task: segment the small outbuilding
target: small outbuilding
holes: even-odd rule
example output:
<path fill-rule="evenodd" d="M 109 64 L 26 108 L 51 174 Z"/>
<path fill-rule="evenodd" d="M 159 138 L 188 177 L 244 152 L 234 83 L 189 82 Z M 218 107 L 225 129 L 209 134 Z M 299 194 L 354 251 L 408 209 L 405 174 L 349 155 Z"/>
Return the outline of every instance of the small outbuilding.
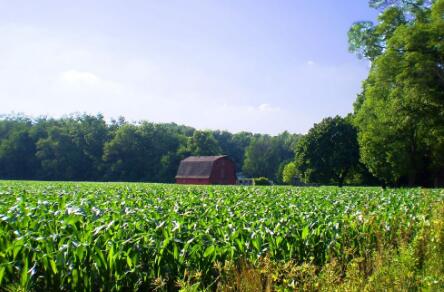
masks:
<path fill-rule="evenodd" d="M 236 174 L 235 163 L 226 155 L 221 156 L 191 156 L 181 161 L 178 170 L 176 177 L 176 183 L 181 184 L 216 184 L 227 185 L 236 184 Z"/>

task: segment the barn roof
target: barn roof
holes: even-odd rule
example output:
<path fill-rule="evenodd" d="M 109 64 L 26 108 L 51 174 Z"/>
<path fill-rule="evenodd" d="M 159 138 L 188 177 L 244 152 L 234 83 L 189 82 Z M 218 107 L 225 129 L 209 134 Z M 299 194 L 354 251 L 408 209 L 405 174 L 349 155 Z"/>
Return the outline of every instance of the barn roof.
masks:
<path fill-rule="evenodd" d="M 225 155 L 222 155 L 220 156 L 191 156 L 181 161 L 179 167 L 176 178 L 210 178 L 213 165 L 216 160 L 229 156 Z"/>

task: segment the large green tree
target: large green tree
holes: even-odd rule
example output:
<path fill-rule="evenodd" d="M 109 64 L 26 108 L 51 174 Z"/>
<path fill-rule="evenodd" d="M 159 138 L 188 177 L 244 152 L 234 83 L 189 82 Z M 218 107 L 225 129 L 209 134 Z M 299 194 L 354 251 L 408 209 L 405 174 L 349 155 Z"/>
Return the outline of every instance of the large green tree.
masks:
<path fill-rule="evenodd" d="M 35 155 L 40 162 L 39 177 L 44 179 L 91 180 L 97 180 L 101 178 L 102 158 L 103 145 L 108 140 L 108 131 L 106 123 L 101 115 L 94 116 L 86 115 L 81 115 L 63 118 L 58 120 L 52 120 L 40 119 L 32 132 L 36 138 L 36 151 Z"/>
<path fill-rule="evenodd" d="M 444 32 L 444 0 L 438 0 L 431 6 L 423 1 L 404 1 L 405 6 L 388 6 L 380 16 L 378 24 L 358 23 L 353 26 L 349 33 L 351 50 L 370 60 L 372 65 L 369 75 L 363 86 L 363 91 L 355 103 L 355 123 L 359 130 L 359 142 L 361 149 L 361 160 L 373 174 L 389 184 L 429 185 L 433 183 L 438 184 L 444 173 Z"/>
<path fill-rule="evenodd" d="M 232 134 L 226 131 L 213 131 L 212 133 L 214 137 L 217 141 L 224 155 L 229 155 L 234 161 L 236 165 L 236 170 L 241 170 L 244 160 L 244 156 L 246 147 L 250 144 L 251 138 L 254 135 L 248 132 L 243 132 Z"/>
<path fill-rule="evenodd" d="M 7 118 L 1 121 L 0 122 L 0 177 L 10 179 L 34 179 L 38 168 L 38 162 L 35 156 L 36 149 L 35 144 L 35 140 L 32 136 L 31 132 L 32 126 L 32 121 L 25 117 L 18 117 L 14 118 Z"/>
<path fill-rule="evenodd" d="M 300 138 L 300 135 L 291 134 L 287 132 L 284 132 L 276 136 L 262 135 L 256 134 L 252 139 L 245 151 L 245 157 L 242 171 L 249 176 L 258 177 L 266 177 L 280 183 L 282 182 L 282 174 L 285 164 L 292 160 L 294 156 L 294 149 L 295 145 Z"/>
<path fill-rule="evenodd" d="M 294 162 L 289 162 L 289 163 L 285 165 L 282 174 L 282 179 L 283 183 L 291 185 L 296 183 L 298 180 L 298 173 L 296 165 Z"/>
<path fill-rule="evenodd" d="M 172 124 L 156 124 L 144 122 L 140 125 L 124 124 L 117 129 L 113 139 L 108 142 L 104 145 L 104 153 L 103 158 L 107 167 L 106 178 L 113 180 L 148 181 L 171 182 L 173 179 L 179 163 L 180 159 L 178 155 L 178 150 L 183 139 Z"/>
<path fill-rule="evenodd" d="M 252 140 L 249 145 L 246 149 L 245 158 L 243 168 L 243 172 L 248 175 L 254 177 L 264 177 L 273 178 L 275 173 L 276 163 L 276 156 L 273 150 L 273 144 L 272 137 L 267 135 L 256 135 Z"/>
<path fill-rule="evenodd" d="M 337 116 L 333 118 L 325 118 L 319 123 L 314 125 L 296 146 L 295 165 L 301 180 L 306 183 L 337 184 L 342 186 L 347 176 L 358 165 L 359 157 L 359 150 L 356 130 L 350 122 L 346 119 Z"/>
<path fill-rule="evenodd" d="M 220 146 L 218 142 L 210 131 L 200 131 L 196 130 L 190 138 L 189 138 L 187 146 L 186 153 L 197 156 L 206 156 L 219 155 L 223 154 Z"/>

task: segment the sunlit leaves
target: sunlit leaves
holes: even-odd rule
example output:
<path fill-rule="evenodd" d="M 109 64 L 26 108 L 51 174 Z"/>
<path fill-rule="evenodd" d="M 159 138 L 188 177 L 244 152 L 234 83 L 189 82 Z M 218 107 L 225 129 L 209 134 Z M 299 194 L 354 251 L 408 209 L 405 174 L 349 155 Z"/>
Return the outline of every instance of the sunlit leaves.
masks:
<path fill-rule="evenodd" d="M 352 250 L 355 256 L 363 255 L 377 248 L 376 235 L 385 242 L 395 241 L 398 233 L 415 231 L 416 223 L 424 221 L 433 202 L 444 199 L 444 195 L 439 191 L 429 191 L 426 196 L 420 189 L 395 191 L 376 188 L 351 188 L 235 187 L 207 186 L 197 187 L 150 184 L 52 183 L 16 182 L 0 182 L 0 288 L 14 284 L 29 290 L 104 290 L 109 291 L 150 290 L 155 279 L 167 279 L 173 284 L 188 271 L 201 272 L 203 284 L 209 284 L 215 281 L 214 266 L 216 262 L 245 260 L 253 264 L 265 256 L 276 261 L 312 262 L 321 266 L 332 258 L 347 261 L 346 250 Z"/>
<path fill-rule="evenodd" d="M 373 175 L 389 184 L 429 185 L 439 185 L 440 177 L 443 168 L 444 130 L 444 119 L 442 113 L 444 109 L 443 95 L 444 89 L 444 72 L 443 68 L 444 41 L 443 0 L 436 0 L 432 6 L 425 4 L 429 1 L 398 1 L 415 3 L 416 18 L 409 17 L 400 7 L 388 7 L 379 17 L 379 23 L 375 25 L 361 23 L 352 27 L 351 31 L 350 46 L 358 50 L 370 51 L 374 47 L 382 47 L 380 53 L 366 56 L 373 62 L 368 77 L 364 82 L 363 91 L 356 102 L 354 122 L 359 131 L 360 158 Z"/>

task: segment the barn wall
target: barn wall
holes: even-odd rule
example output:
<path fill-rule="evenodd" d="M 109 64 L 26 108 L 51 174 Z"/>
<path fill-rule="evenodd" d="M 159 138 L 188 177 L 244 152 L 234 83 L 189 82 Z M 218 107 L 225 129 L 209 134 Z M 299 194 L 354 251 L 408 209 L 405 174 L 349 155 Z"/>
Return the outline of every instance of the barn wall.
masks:
<path fill-rule="evenodd" d="M 210 180 L 209 179 L 195 178 L 176 178 L 176 183 L 179 184 L 191 184 L 202 185 L 206 185 L 210 184 Z"/>
<path fill-rule="evenodd" d="M 214 162 L 210 179 L 211 184 L 215 184 L 232 185 L 236 184 L 236 171 L 234 162 L 232 160 L 225 157 L 225 158 L 218 159 L 218 160 Z"/>

